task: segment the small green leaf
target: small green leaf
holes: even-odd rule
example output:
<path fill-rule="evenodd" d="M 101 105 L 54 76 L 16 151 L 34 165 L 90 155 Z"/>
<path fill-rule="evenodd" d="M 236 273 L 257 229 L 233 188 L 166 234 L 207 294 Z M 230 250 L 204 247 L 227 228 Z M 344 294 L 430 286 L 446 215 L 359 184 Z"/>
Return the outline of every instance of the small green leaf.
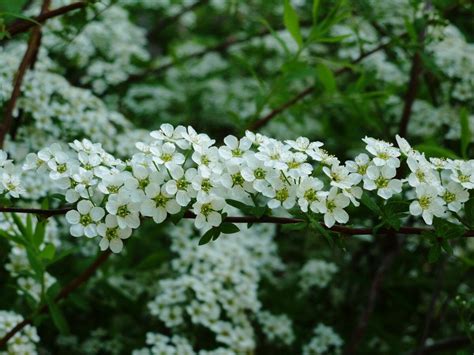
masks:
<path fill-rule="evenodd" d="M 428 257 L 428 261 L 431 263 L 437 262 L 441 254 L 441 248 L 439 244 L 437 243 L 435 243 L 431 248 L 429 251 Z"/>
<path fill-rule="evenodd" d="M 282 230 L 287 231 L 297 231 L 302 230 L 308 227 L 308 223 L 306 222 L 301 222 L 299 223 L 292 223 L 286 224 L 282 226 Z"/>
<path fill-rule="evenodd" d="M 226 234 L 232 234 L 240 232 L 240 230 L 235 224 L 229 223 L 223 223 L 220 227 L 220 232 Z"/>
<path fill-rule="evenodd" d="M 425 144 L 421 144 L 414 147 L 417 150 L 424 153 L 429 157 L 449 158 L 454 159 L 459 159 L 459 158 L 455 152 L 446 148 L 441 147 L 438 145 L 426 143 Z"/>
<path fill-rule="evenodd" d="M 461 154 L 464 159 L 466 159 L 468 154 L 468 148 L 472 138 L 472 134 L 470 130 L 469 123 L 469 115 L 467 109 L 463 108 L 462 107 L 460 114 L 461 137 Z"/>
<path fill-rule="evenodd" d="M 217 237 L 220 233 L 218 228 L 211 228 L 201 237 L 198 244 L 201 245 L 207 244 L 208 243 L 217 235 Z"/>
<path fill-rule="evenodd" d="M 335 78 L 333 73 L 329 67 L 323 63 L 319 63 L 316 68 L 317 77 L 321 82 L 326 90 L 329 94 L 333 94 L 337 90 Z"/>
<path fill-rule="evenodd" d="M 47 220 L 39 220 L 36 225 L 33 235 L 32 240 L 36 248 L 39 248 L 42 243 L 43 243 L 45 237 Z"/>
<path fill-rule="evenodd" d="M 53 259 L 55 255 L 56 249 L 54 245 L 50 243 L 48 243 L 40 253 L 39 255 L 41 259 L 49 261 Z"/>
<path fill-rule="evenodd" d="M 361 203 L 374 213 L 377 215 L 381 215 L 382 213 L 381 209 L 374 200 L 365 190 L 361 198 Z"/>
<path fill-rule="evenodd" d="M 303 44 L 303 40 L 301 35 L 299 21 L 298 16 L 296 12 L 292 6 L 289 0 L 284 0 L 284 23 L 286 28 L 293 38 L 297 43 L 300 48 Z"/>
<path fill-rule="evenodd" d="M 68 334 L 69 332 L 69 327 L 67 322 L 60 309 L 56 303 L 55 303 L 53 298 L 49 296 L 46 297 L 46 298 L 49 310 L 52 317 L 53 322 L 61 334 Z"/>
<path fill-rule="evenodd" d="M 313 24 L 314 26 L 317 22 L 318 12 L 320 1 L 321 0 L 313 0 L 312 12 Z"/>

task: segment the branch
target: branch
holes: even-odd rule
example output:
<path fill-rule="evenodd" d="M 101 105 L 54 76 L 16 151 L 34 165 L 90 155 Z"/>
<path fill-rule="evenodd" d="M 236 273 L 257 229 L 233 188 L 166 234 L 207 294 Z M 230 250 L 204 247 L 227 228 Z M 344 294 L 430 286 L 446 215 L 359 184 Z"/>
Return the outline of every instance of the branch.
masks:
<path fill-rule="evenodd" d="M 43 23 L 49 19 L 62 15 L 75 10 L 83 8 L 87 6 L 87 2 L 80 1 L 43 13 L 36 17 L 32 18 L 32 20 L 27 20 L 21 19 L 16 21 L 7 27 L 7 31 L 10 37 L 12 37 L 20 33 L 26 32 L 31 28 L 37 26 L 37 23 Z"/>
<path fill-rule="evenodd" d="M 252 123 L 247 128 L 254 131 L 259 129 L 266 124 L 272 119 L 287 109 L 300 101 L 307 96 L 313 93 L 315 89 L 315 85 L 311 85 L 299 93 L 289 100 L 273 110 L 271 112 Z M 363 53 L 349 64 L 355 65 L 374 53 L 384 49 L 392 44 L 393 40 L 392 40 L 382 44 L 367 52 Z M 350 70 L 350 65 L 340 69 L 335 72 L 335 76 L 340 75 Z M 407 36 L 404 33 L 400 38 Z"/>
<path fill-rule="evenodd" d="M 421 349 L 420 354 L 426 355 L 427 354 L 433 354 L 438 352 L 452 350 L 462 348 L 467 346 L 471 344 L 471 342 L 467 336 L 455 336 L 455 337 L 444 339 L 434 343 Z M 412 354 L 416 354 L 416 350 L 410 353 Z"/>
<path fill-rule="evenodd" d="M 369 293 L 368 302 L 364 310 L 360 316 L 357 325 L 352 334 L 350 342 L 344 350 L 344 354 L 354 354 L 357 347 L 365 334 L 369 320 L 374 310 L 380 289 L 386 273 L 393 263 L 394 260 L 399 251 L 399 247 L 386 254 L 376 272 L 371 284 Z M 392 236 L 396 237 L 395 233 L 391 232 Z M 398 244 L 396 240 L 393 241 Z"/>
<path fill-rule="evenodd" d="M 178 20 L 181 17 L 188 12 L 192 11 L 201 6 L 209 2 L 209 0 L 199 0 L 188 6 L 183 7 L 183 9 L 178 13 L 173 16 L 162 19 L 164 20 L 159 21 L 155 29 L 155 31 L 161 31 Z"/>
<path fill-rule="evenodd" d="M 99 267 L 110 257 L 112 251 L 108 250 L 105 252 L 101 252 L 94 262 L 77 277 L 61 289 L 57 296 L 55 297 L 54 302 L 56 303 L 63 299 L 67 297 L 74 291 L 91 278 Z M 19 323 L 7 333 L 6 333 L 4 337 L 0 339 L 0 349 L 6 347 L 8 341 L 17 333 L 21 331 L 26 325 L 32 324 L 34 316 L 39 314 L 48 313 L 48 306 L 45 304 L 37 309 L 31 317 L 25 319 Z"/>
<path fill-rule="evenodd" d="M 320 225 L 327 230 L 352 236 L 357 235 L 388 235 L 393 233 L 419 235 L 428 232 L 433 232 L 434 228 L 418 227 L 413 227 L 405 226 L 396 231 L 388 228 L 380 228 L 374 233 L 374 228 L 356 228 L 340 225 L 335 225 L 329 228 L 322 224 Z M 284 224 L 293 224 L 307 222 L 303 219 L 283 217 L 269 216 L 256 217 L 254 216 L 227 216 L 223 222 L 234 223 Z M 39 209 L 31 208 L 9 207 L 0 207 L 0 213 L 12 213 L 35 214 L 47 218 L 54 216 L 63 215 L 74 208 L 71 205 L 56 209 Z M 189 219 L 193 219 L 197 216 L 190 211 L 185 211 L 184 218 Z M 474 237 L 474 230 L 466 230 L 463 237 Z"/>
<path fill-rule="evenodd" d="M 33 23 L 31 23 L 34 28 L 31 34 L 28 42 L 27 49 L 23 57 L 19 67 L 13 79 L 13 87 L 11 97 L 6 106 L 3 120 L 0 129 L 0 148 L 2 148 L 7 134 L 10 130 L 13 122 L 13 113 L 17 101 L 21 93 L 21 85 L 27 70 L 34 65 L 41 42 L 41 27 Z M 50 4 L 50 0 L 44 0 L 42 6 L 40 16 L 46 13 Z"/>

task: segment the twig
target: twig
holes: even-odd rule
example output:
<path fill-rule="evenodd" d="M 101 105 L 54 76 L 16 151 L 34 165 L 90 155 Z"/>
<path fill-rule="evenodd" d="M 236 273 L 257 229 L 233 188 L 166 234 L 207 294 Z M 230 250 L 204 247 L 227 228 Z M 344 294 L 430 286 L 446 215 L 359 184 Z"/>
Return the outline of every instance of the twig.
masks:
<path fill-rule="evenodd" d="M 434 343 L 421 349 L 420 354 L 426 355 L 427 354 L 433 354 L 438 352 L 457 349 L 469 346 L 471 343 L 467 336 L 455 336 L 455 337 L 444 339 Z M 416 354 L 416 350 L 409 354 Z"/>
<path fill-rule="evenodd" d="M 61 289 L 57 296 L 55 297 L 54 302 L 56 303 L 63 299 L 67 297 L 74 291 L 91 278 L 99 267 L 110 257 L 112 251 L 108 250 L 105 252 L 101 252 L 92 264 L 77 277 Z M 21 331 L 26 325 L 32 324 L 34 316 L 39 314 L 48 313 L 48 306 L 45 304 L 37 309 L 31 317 L 25 319 L 19 323 L 7 333 L 6 333 L 4 337 L 0 339 L 0 349 L 4 348 L 9 340 L 17 333 Z"/>
<path fill-rule="evenodd" d="M 359 318 L 357 325 L 352 333 L 351 340 L 350 342 L 344 350 L 344 355 L 354 354 L 360 342 L 365 334 L 369 320 L 374 310 L 375 306 L 381 286 L 387 271 L 393 263 L 394 260 L 399 251 L 399 247 L 398 247 L 386 254 L 375 274 L 370 287 L 368 300 L 367 304 Z M 392 236 L 396 239 L 396 235 L 392 232 Z M 393 240 L 394 243 L 398 244 L 398 240 Z"/>
<path fill-rule="evenodd" d="M 311 85 L 300 92 L 289 100 L 278 107 L 274 109 L 266 115 L 260 118 L 248 126 L 248 130 L 257 130 L 268 123 L 271 120 L 282 112 L 300 101 L 307 96 L 313 93 L 315 89 L 315 85 Z M 393 40 L 392 40 L 378 46 L 367 52 L 363 53 L 357 58 L 351 62 L 351 65 L 355 65 L 374 53 L 384 49 L 391 44 L 392 44 Z M 350 70 L 349 65 L 336 71 L 335 74 L 337 76 Z M 401 37 L 402 38 L 406 36 L 404 33 Z"/>
<path fill-rule="evenodd" d="M 158 22 L 157 26 L 155 27 L 154 31 L 163 31 L 165 28 L 174 23 L 181 17 L 185 14 L 196 9 L 197 8 L 209 2 L 209 0 L 199 0 L 188 6 L 183 7 L 183 9 L 178 13 L 173 16 L 168 17 Z"/>
<path fill-rule="evenodd" d="M 43 23 L 47 20 L 55 17 L 63 15 L 74 10 L 80 9 L 86 7 L 88 3 L 81 1 L 79 1 L 44 13 L 36 17 L 31 20 L 27 20 L 21 19 L 16 21 L 7 27 L 7 31 L 10 37 L 12 37 L 20 33 L 26 32 L 31 28 L 37 26 L 37 23 Z"/>
<path fill-rule="evenodd" d="M 3 120 L 0 129 L 0 148 L 2 148 L 4 143 L 5 138 L 11 127 L 13 122 L 13 113 L 17 101 L 21 93 L 21 85 L 27 70 L 34 65 L 41 42 L 41 27 L 37 25 L 33 24 L 34 28 L 31 34 L 28 42 L 27 49 L 23 57 L 19 67 L 13 79 L 13 87 L 11 97 L 6 106 Z M 47 12 L 50 4 L 50 0 L 44 0 L 42 6 L 40 16 Z"/>
<path fill-rule="evenodd" d="M 253 216 L 229 216 L 224 219 L 224 222 L 233 223 L 288 224 L 293 224 L 305 222 L 305 219 L 268 216 L 257 217 Z M 53 216 L 63 215 L 74 208 L 71 206 L 64 206 L 66 207 L 55 209 L 39 209 L 31 208 L 9 207 L 0 207 L 0 213 L 14 213 L 35 214 L 47 218 Z M 340 225 L 335 225 L 329 228 L 322 224 L 321 225 L 322 227 L 330 231 L 341 233 L 347 235 L 374 235 L 374 228 L 356 228 Z M 399 234 L 408 234 L 419 235 L 428 232 L 434 232 L 433 228 L 414 227 L 404 226 L 395 232 Z M 395 233 L 393 229 L 385 228 L 381 228 L 376 231 L 376 235 L 387 235 Z M 190 211 L 186 211 L 184 218 L 189 219 L 193 219 L 197 216 Z M 474 237 L 474 230 L 466 230 L 463 237 Z"/>
<path fill-rule="evenodd" d="M 427 311 L 424 324 L 423 331 L 418 342 L 419 346 L 416 355 L 422 355 L 426 340 L 429 334 L 433 318 L 433 314 L 436 303 L 439 297 L 443 282 L 444 266 L 445 262 L 438 264 L 438 269 L 436 273 L 436 277 L 437 283 L 435 289 L 433 290 L 428 310 Z"/>

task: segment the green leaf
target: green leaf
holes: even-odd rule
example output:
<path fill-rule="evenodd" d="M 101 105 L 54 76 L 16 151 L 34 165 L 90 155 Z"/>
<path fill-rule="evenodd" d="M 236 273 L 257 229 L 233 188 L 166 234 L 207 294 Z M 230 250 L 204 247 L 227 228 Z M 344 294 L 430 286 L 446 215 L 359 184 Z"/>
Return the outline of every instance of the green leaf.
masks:
<path fill-rule="evenodd" d="M 306 222 L 302 222 L 298 223 L 292 223 L 283 225 L 282 228 L 283 231 L 297 231 L 302 230 L 308 227 L 308 223 Z"/>
<path fill-rule="evenodd" d="M 312 12 L 313 24 L 314 26 L 317 22 L 318 12 L 320 1 L 321 0 L 313 0 Z"/>
<path fill-rule="evenodd" d="M 414 147 L 417 150 L 424 153 L 429 157 L 449 158 L 454 159 L 459 159 L 459 158 L 456 153 L 451 150 L 442 147 L 438 145 L 426 143 L 425 144 L 421 144 Z"/>
<path fill-rule="evenodd" d="M 438 261 L 441 254 L 441 248 L 439 244 L 437 243 L 435 243 L 431 248 L 429 251 L 428 257 L 428 261 L 431 263 Z"/>
<path fill-rule="evenodd" d="M 232 234 L 240 232 L 240 230 L 235 224 L 229 223 L 223 223 L 219 228 L 221 233 L 228 234 Z"/>
<path fill-rule="evenodd" d="M 364 192 L 361 198 L 361 203 L 368 208 L 378 216 L 382 214 L 382 210 L 381 209 L 368 193 L 364 191 Z"/>
<path fill-rule="evenodd" d="M 67 322 L 60 309 L 51 296 L 47 296 L 46 299 L 51 316 L 54 324 L 57 328 L 61 334 L 68 334 L 69 332 L 69 327 Z"/>
<path fill-rule="evenodd" d="M 332 94 L 337 90 L 335 78 L 333 73 L 329 67 L 323 63 L 319 63 L 316 68 L 316 71 L 318 79 L 320 80 L 324 87 L 326 91 L 330 94 Z"/>
<path fill-rule="evenodd" d="M 43 242 L 45 237 L 47 220 L 41 220 L 37 222 L 36 227 L 33 234 L 32 241 L 36 248 L 39 248 L 40 246 Z"/>
<path fill-rule="evenodd" d="M 49 261 L 53 259 L 55 255 L 56 249 L 54 245 L 50 243 L 48 243 L 40 253 L 39 255 L 41 259 Z"/>
<path fill-rule="evenodd" d="M 455 224 L 443 219 L 439 218 L 434 218 L 433 223 L 434 229 L 435 227 L 435 232 L 436 236 L 445 240 L 460 238 L 464 235 L 465 231 L 464 227 L 461 225 Z"/>
<path fill-rule="evenodd" d="M 208 243 L 213 239 L 216 237 L 217 238 L 220 233 L 218 228 L 212 228 L 206 232 L 200 239 L 198 244 L 201 245 L 207 244 Z"/>
<path fill-rule="evenodd" d="M 460 114 L 461 137 L 461 154 L 464 159 L 467 159 L 468 148 L 471 141 L 472 135 L 469 125 L 469 115 L 467 109 L 463 108 L 462 107 Z"/>
<path fill-rule="evenodd" d="M 11 215 L 15 224 L 20 232 L 25 238 L 30 239 L 31 235 L 29 235 L 25 226 L 18 215 L 14 213 L 11 213 Z"/>
<path fill-rule="evenodd" d="M 284 23 L 286 28 L 300 48 L 302 46 L 303 40 L 301 35 L 299 21 L 298 16 L 296 12 L 292 6 L 289 0 L 284 0 Z"/>

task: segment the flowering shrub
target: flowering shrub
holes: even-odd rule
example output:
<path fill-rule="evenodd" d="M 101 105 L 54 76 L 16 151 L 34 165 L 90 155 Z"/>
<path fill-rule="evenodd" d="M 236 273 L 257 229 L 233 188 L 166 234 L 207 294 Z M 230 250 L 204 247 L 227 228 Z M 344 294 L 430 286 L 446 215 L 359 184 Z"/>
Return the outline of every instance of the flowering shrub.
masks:
<path fill-rule="evenodd" d="M 4 262 L 0 272 L 0 354 L 66 353 L 71 354 L 277 354 L 432 353 L 444 349 L 449 353 L 468 354 L 473 341 L 472 266 L 474 262 L 474 190 L 473 129 L 474 54 L 469 20 L 474 10 L 470 3 L 451 1 L 363 0 L 358 2 L 285 0 L 280 2 L 190 1 L 129 1 L 20 0 L 0 3 L 0 115 L 0 259 Z"/>

